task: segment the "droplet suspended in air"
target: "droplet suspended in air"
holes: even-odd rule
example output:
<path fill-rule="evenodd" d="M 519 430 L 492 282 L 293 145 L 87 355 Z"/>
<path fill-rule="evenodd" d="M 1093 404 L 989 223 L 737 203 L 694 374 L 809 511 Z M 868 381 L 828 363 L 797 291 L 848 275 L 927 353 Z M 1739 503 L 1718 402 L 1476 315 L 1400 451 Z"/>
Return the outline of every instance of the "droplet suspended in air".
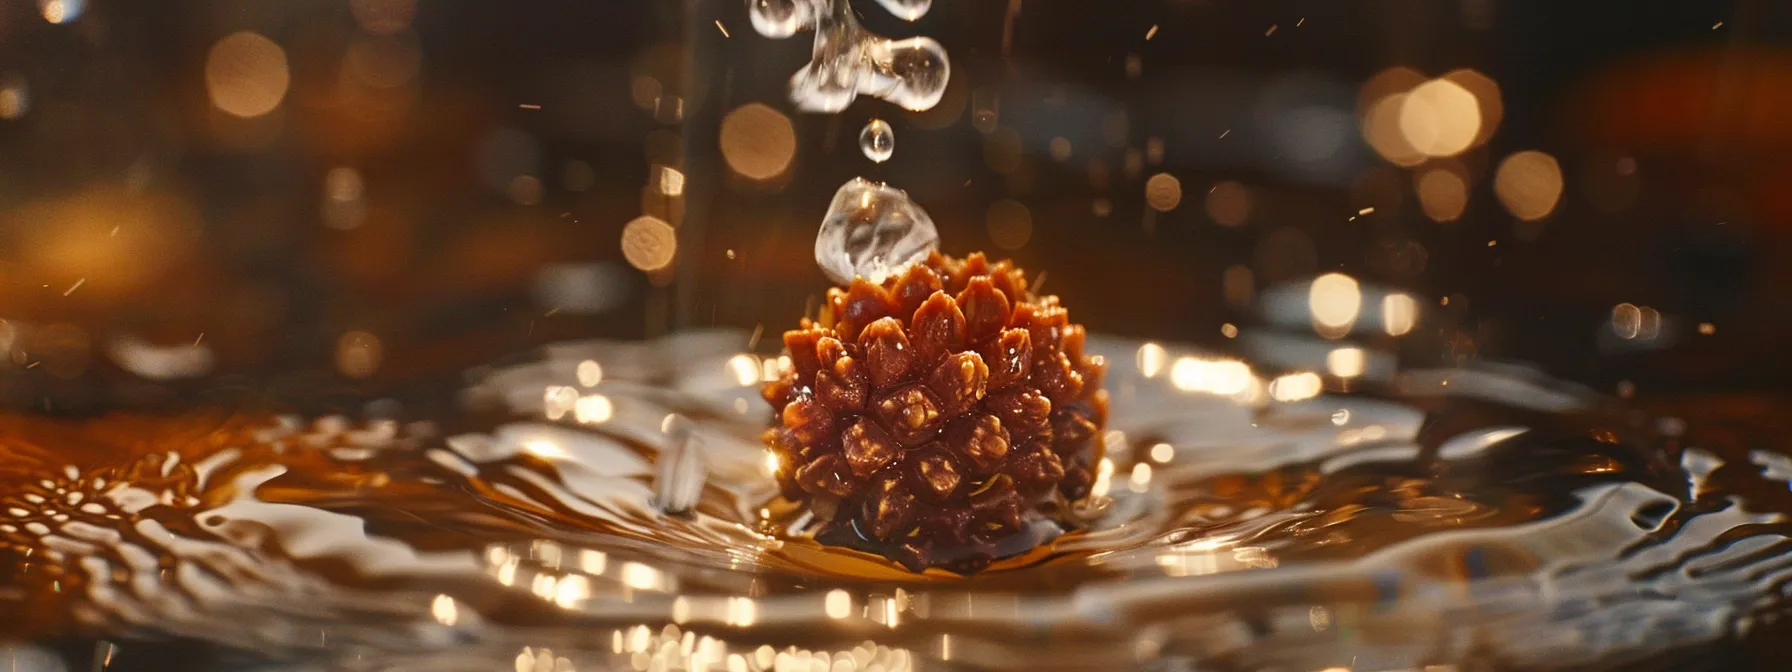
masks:
<path fill-rule="evenodd" d="M 881 163 L 886 161 L 893 155 L 894 141 L 894 133 L 889 124 L 880 119 L 873 119 L 863 128 L 859 139 L 860 147 L 865 156 L 874 162 Z"/>
<path fill-rule="evenodd" d="M 839 284 L 849 283 L 858 275 L 872 282 L 879 282 L 938 249 L 939 237 L 934 224 L 925 211 L 911 201 L 904 191 L 856 177 L 838 190 L 821 225 L 815 248 L 817 262 L 830 279 Z"/>
<path fill-rule="evenodd" d="M 892 14 L 906 21 L 914 21 L 925 15 L 931 7 L 931 0 L 878 0 L 879 4 Z"/>
<path fill-rule="evenodd" d="M 818 0 L 747 0 L 750 21 L 757 32 L 766 37 L 776 39 L 787 38 L 803 29 L 813 27 L 817 13 Z"/>
<path fill-rule="evenodd" d="M 816 31 L 811 62 L 791 78 L 791 97 L 800 109 L 812 112 L 839 112 L 861 94 L 871 95 L 915 111 L 931 109 L 942 99 L 951 70 L 945 50 L 932 38 L 921 37 L 893 40 L 868 32 L 857 21 L 847 0 L 747 0 L 752 22 L 758 32 L 770 38 L 784 38 L 807 28 Z M 931 0 L 879 0 L 888 10 L 911 21 L 926 12 Z"/>

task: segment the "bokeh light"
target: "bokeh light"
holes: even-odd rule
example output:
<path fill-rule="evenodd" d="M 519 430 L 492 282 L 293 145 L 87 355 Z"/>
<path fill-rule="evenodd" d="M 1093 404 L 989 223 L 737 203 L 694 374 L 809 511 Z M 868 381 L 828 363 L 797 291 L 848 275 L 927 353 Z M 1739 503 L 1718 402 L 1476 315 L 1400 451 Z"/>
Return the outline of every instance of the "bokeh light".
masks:
<path fill-rule="evenodd" d="M 215 107 L 231 115 L 244 118 L 256 117 L 270 113 L 282 103 L 291 82 L 285 51 L 277 44 L 258 33 L 241 31 L 222 38 L 211 47 L 206 61 L 205 78 L 211 101 Z"/>
<path fill-rule="evenodd" d="M 584 387 L 594 387 L 601 383 L 603 378 L 603 369 L 600 363 L 594 360 L 583 360 L 577 367 L 575 373 L 580 385 Z"/>
<path fill-rule="evenodd" d="M 30 91 L 27 81 L 21 77 L 14 75 L 8 75 L 0 79 L 0 119 L 12 120 L 21 118 L 29 111 L 31 102 Z"/>
<path fill-rule="evenodd" d="M 326 173 L 323 188 L 322 217 L 326 226 L 342 230 L 349 230 L 360 226 L 366 217 L 365 186 L 360 172 L 353 167 L 337 166 Z"/>
<path fill-rule="evenodd" d="M 1428 79 L 1411 68 L 1397 67 L 1385 70 L 1366 81 L 1359 92 L 1358 107 L 1363 138 L 1380 155 L 1389 162 L 1406 167 L 1416 167 L 1428 159 L 1455 156 L 1490 139 L 1504 113 L 1498 85 L 1481 73 L 1465 69 L 1453 71 L 1435 79 Z"/>
<path fill-rule="evenodd" d="M 1143 376 L 1150 378 L 1154 377 L 1163 370 L 1168 355 L 1166 350 L 1160 345 L 1149 342 L 1139 347 L 1135 355 L 1135 362 Z"/>
<path fill-rule="evenodd" d="M 337 370 L 343 375 L 352 378 L 368 378 L 377 371 L 383 360 L 383 344 L 377 336 L 365 331 L 351 331 L 345 333 L 338 339 L 335 356 Z"/>
<path fill-rule="evenodd" d="M 407 29 L 415 16 L 417 0 L 350 0 L 349 5 L 352 14 L 361 29 L 373 34 L 393 34 Z"/>
<path fill-rule="evenodd" d="M 1332 375 L 1342 378 L 1352 378 L 1362 375 L 1365 370 L 1367 357 L 1365 351 L 1360 348 L 1352 347 L 1343 347 L 1334 349 L 1327 353 L 1326 360 L 1327 369 Z"/>
<path fill-rule="evenodd" d="M 1330 338 L 1338 338 L 1348 332 L 1357 319 L 1362 306 L 1362 294 L 1357 281 L 1349 276 L 1337 273 L 1330 273 L 1318 277 L 1311 284 L 1308 301 L 1314 326 L 1321 335 Z"/>
<path fill-rule="evenodd" d="M 1032 224 L 1030 212 L 1023 204 L 1012 200 L 1005 199 L 993 203 L 987 211 L 986 223 L 990 237 L 998 247 L 1011 250 L 1023 247 L 1032 236 Z"/>
<path fill-rule="evenodd" d="M 1438 222 L 1448 222 L 1458 220 L 1466 209 L 1469 196 L 1469 186 L 1466 180 L 1457 170 L 1444 166 L 1428 167 L 1416 174 L 1414 186 L 1422 209 L 1427 217 Z"/>
<path fill-rule="evenodd" d="M 1276 401 L 1285 402 L 1300 401 L 1318 396 L 1323 389 L 1323 381 L 1318 375 L 1310 372 L 1301 372 L 1277 377 L 1270 382 L 1268 386 L 1269 396 Z"/>
<path fill-rule="evenodd" d="M 672 226 L 663 220 L 650 216 L 641 216 L 626 224 L 621 235 L 621 247 L 624 257 L 632 266 L 643 271 L 651 272 L 663 270 L 671 264 L 675 256 L 677 248 L 676 233 Z"/>
<path fill-rule="evenodd" d="M 1222 395 L 1240 394 L 1249 390 L 1255 377 L 1246 363 L 1233 360 L 1211 360 L 1185 356 L 1177 359 L 1170 368 L 1170 380 L 1172 385 L 1181 390 Z"/>
<path fill-rule="evenodd" d="M 422 50 L 414 37 L 406 36 L 363 37 L 351 43 L 344 56 L 344 70 L 360 82 L 374 88 L 387 89 L 402 87 L 415 82 L 422 67 Z"/>
<path fill-rule="evenodd" d="M 1435 157 L 1454 156 L 1469 148 L 1479 133 L 1481 125 L 1480 107 L 1474 94 L 1455 82 L 1445 79 L 1434 79 L 1415 88 L 1402 99 L 1398 124 L 1405 143 L 1424 155 Z"/>
<path fill-rule="evenodd" d="M 1493 79 L 1477 71 L 1469 69 L 1458 69 L 1445 74 L 1440 79 L 1456 84 L 1473 96 L 1478 106 L 1479 116 L 1479 128 L 1470 146 L 1480 146 L 1489 141 L 1503 119 L 1504 112 L 1502 94 L 1499 86 Z"/>
<path fill-rule="evenodd" d="M 1400 93 L 1385 97 L 1373 103 L 1363 117 L 1362 131 L 1365 141 L 1386 160 L 1397 165 L 1409 167 L 1416 166 L 1424 161 L 1426 155 L 1411 144 L 1401 126 L 1401 119 L 1407 94 Z"/>
<path fill-rule="evenodd" d="M 770 107 L 759 103 L 749 103 L 733 110 L 722 121 L 720 131 L 720 150 L 730 169 L 740 176 L 757 181 L 766 181 L 780 176 L 788 169 L 796 153 L 796 134 L 790 118 Z"/>
<path fill-rule="evenodd" d="M 1418 303 L 1411 295 L 1395 292 L 1383 297 L 1381 308 L 1383 329 L 1391 336 L 1400 336 L 1411 332 L 1416 325 L 1419 308 Z"/>
<path fill-rule="evenodd" d="M 985 136 L 983 146 L 983 154 L 985 163 L 992 172 L 1007 175 L 1019 168 L 1024 156 L 1021 137 L 1014 129 L 1000 126 Z"/>
<path fill-rule="evenodd" d="M 1502 161 L 1495 174 L 1494 189 L 1499 200 L 1512 215 L 1522 220 L 1533 221 L 1545 218 L 1556 209 L 1563 190 L 1563 178 L 1559 163 L 1551 156 L 1540 151 L 1528 150 L 1512 154 Z"/>
<path fill-rule="evenodd" d="M 1236 181 L 1222 181 L 1211 187 L 1205 200 L 1204 207 L 1207 214 L 1215 222 L 1224 226 L 1238 226 L 1243 224 L 1249 219 L 1253 206 L 1252 195 L 1248 187 Z"/>
<path fill-rule="evenodd" d="M 63 24 L 77 20 L 84 14 L 86 6 L 86 0 L 38 0 L 39 13 L 48 22 L 54 24 Z"/>
<path fill-rule="evenodd" d="M 1182 189 L 1180 181 L 1175 177 L 1167 173 L 1158 173 L 1148 179 L 1145 186 L 1145 196 L 1147 203 L 1151 208 L 1160 212 L 1167 212 L 1176 208 L 1182 199 Z"/>

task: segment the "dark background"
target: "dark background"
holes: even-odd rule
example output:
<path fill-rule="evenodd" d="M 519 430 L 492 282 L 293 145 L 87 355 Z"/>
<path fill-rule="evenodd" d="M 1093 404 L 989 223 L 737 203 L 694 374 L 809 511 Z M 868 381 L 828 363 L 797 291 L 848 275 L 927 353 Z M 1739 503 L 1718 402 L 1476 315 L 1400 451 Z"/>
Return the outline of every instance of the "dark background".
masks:
<path fill-rule="evenodd" d="M 742 2 L 472 2 L 373 0 L 315 2 L 0 2 L 0 87 L 24 102 L 0 121 L 0 332 L 11 355 L 0 374 L 0 401 L 14 407 L 81 413 L 127 405 L 182 404 L 226 394 L 364 411 L 363 401 L 388 396 L 439 413 L 466 371 L 556 339 L 653 336 L 677 329 L 722 326 L 777 333 L 811 306 L 827 283 L 812 261 L 813 233 L 835 187 L 860 174 L 907 190 L 937 221 L 948 253 L 986 249 L 1038 271 L 1091 331 L 1229 347 L 1222 325 L 1254 328 L 1254 291 L 1332 271 L 1412 293 L 1424 310 L 1412 334 L 1383 343 L 1416 364 L 1515 359 L 1599 388 L 1648 395 L 1777 394 L 1792 366 L 1782 343 L 1792 302 L 1792 80 L 1792 7 L 1783 2 L 1466 0 L 1029 2 L 941 0 L 919 22 L 902 23 L 868 0 L 854 6 L 868 30 L 895 37 L 931 35 L 952 55 L 952 80 L 939 107 L 917 114 L 865 96 L 837 116 L 798 113 L 786 98 L 786 79 L 807 61 L 812 34 L 772 41 L 752 31 Z M 1358 133 L 1366 81 L 1396 66 L 1429 78 L 1467 67 L 1497 83 L 1502 115 L 1486 143 L 1453 157 L 1400 167 L 1378 155 Z M 281 47 L 291 82 L 272 111 L 245 119 L 222 111 L 207 83 L 208 51 L 234 32 L 253 31 Z M 755 101 L 773 107 L 794 129 L 794 161 L 774 179 L 738 176 L 717 146 L 723 117 Z M 1544 151 L 1560 163 L 1561 201 L 1541 222 L 1519 222 L 1493 192 L 1497 165 L 1519 150 Z M 623 226 L 646 213 L 677 225 L 678 251 L 671 267 L 643 273 L 622 256 Z M 1292 161 L 1278 139 L 1303 133 L 1301 105 L 1349 122 L 1340 145 L 1318 162 Z M 1416 175 L 1443 166 L 1466 180 L 1468 204 L 1453 222 L 1428 218 L 1414 187 Z M 987 225 L 992 202 L 1018 202 L 1031 222 L 1025 244 L 1000 250 Z M 1247 188 L 1252 204 L 1243 224 L 1218 225 L 1202 205 L 1222 180 Z M 1613 308 L 1623 302 L 1659 311 L 1656 339 L 1612 339 Z M 858 129 L 875 116 L 895 127 L 895 158 L 875 165 L 856 151 Z M 1180 182 L 1181 203 L 1161 213 L 1146 206 L 1145 180 L 1163 172 Z M 142 354 L 181 358 L 203 348 L 208 363 L 174 372 Z M 1230 267 L 1250 270 L 1250 283 L 1229 299 L 1224 277 Z M 359 190 L 332 191 L 332 170 L 358 176 Z M 684 176 L 681 193 L 663 194 L 665 168 Z M 1052 157 L 1053 138 L 1069 142 L 1069 157 Z M 997 112 L 985 129 L 972 121 L 986 107 Z"/>

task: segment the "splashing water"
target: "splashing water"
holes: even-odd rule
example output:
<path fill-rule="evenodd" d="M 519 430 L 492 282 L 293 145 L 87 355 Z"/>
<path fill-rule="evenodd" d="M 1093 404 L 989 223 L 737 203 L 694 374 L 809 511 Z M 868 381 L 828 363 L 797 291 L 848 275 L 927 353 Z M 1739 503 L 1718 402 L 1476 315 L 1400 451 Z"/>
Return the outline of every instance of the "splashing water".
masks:
<path fill-rule="evenodd" d="M 837 112 L 848 106 L 860 93 L 877 97 L 911 110 L 929 110 L 941 100 L 951 71 L 945 50 L 932 38 L 921 37 L 893 40 L 870 33 L 857 23 L 848 0 L 747 0 L 751 22 L 761 35 L 779 40 L 809 28 L 816 32 L 811 62 L 791 78 L 791 97 L 800 109 L 815 112 Z M 882 4 L 898 15 L 912 20 L 925 12 L 929 2 L 912 0 L 881 0 Z"/>
<path fill-rule="evenodd" d="M 292 659 L 355 661 L 356 669 L 874 669 L 930 668 L 938 661 L 1000 670 L 1237 667 L 1408 669 L 1474 661 L 1525 669 L 1598 666 L 1650 659 L 1669 665 L 1781 611 L 1776 596 L 1788 577 L 1785 460 L 1742 441 L 1715 451 L 1686 447 L 1575 389 L 1508 371 L 1410 371 L 1363 383 L 1373 394 L 1269 402 L 1261 381 L 1224 393 L 1179 384 L 1164 363 L 1215 360 L 1191 350 L 1092 337 L 1089 349 L 1117 362 L 1108 382 L 1116 397 L 1099 502 L 1084 514 L 1089 526 L 966 581 L 942 573 L 910 574 L 878 558 L 786 535 L 804 515 L 776 497 L 756 435 L 769 418 L 755 386 L 778 361 L 739 352 L 745 333 L 699 331 L 649 343 L 572 343 L 548 348 L 539 361 L 495 370 L 465 394 L 509 410 L 514 420 L 443 438 L 425 426 L 289 420 L 248 414 L 62 421 L 0 416 L 0 555 L 12 572 L 0 599 L 0 637 L 69 632 L 187 637 Z M 604 398 L 611 414 L 552 414 L 587 361 L 606 373 L 578 399 Z M 666 513 L 669 482 L 694 491 L 682 513 Z"/>
<path fill-rule="evenodd" d="M 880 119 L 873 119 L 862 130 L 859 139 L 860 147 L 864 155 L 874 162 L 881 163 L 886 161 L 893 155 L 894 143 L 894 132 L 887 122 Z"/>
<path fill-rule="evenodd" d="M 822 222 L 815 244 L 816 261 L 831 280 L 839 284 L 849 284 L 856 275 L 876 283 L 922 259 L 939 247 L 938 231 L 927 213 L 909 199 L 904 191 L 855 177 L 837 191 Z"/>
<path fill-rule="evenodd" d="M 925 15 L 931 7 L 931 0 L 878 0 L 879 4 L 892 14 L 906 21 L 914 21 Z"/>
<path fill-rule="evenodd" d="M 767 38 L 778 39 L 787 38 L 806 28 L 812 27 L 815 22 L 815 12 L 820 4 L 809 0 L 748 0 L 749 18 L 756 31 Z"/>

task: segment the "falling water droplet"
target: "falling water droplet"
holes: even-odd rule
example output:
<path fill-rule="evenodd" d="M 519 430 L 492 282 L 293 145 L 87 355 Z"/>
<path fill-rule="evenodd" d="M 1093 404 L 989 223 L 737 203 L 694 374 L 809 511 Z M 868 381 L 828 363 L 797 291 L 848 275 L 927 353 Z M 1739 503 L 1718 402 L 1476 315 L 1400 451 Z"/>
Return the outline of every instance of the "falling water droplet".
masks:
<path fill-rule="evenodd" d="M 906 21 L 914 21 L 925 15 L 931 7 L 931 0 L 878 0 L 879 4 L 892 14 Z"/>
<path fill-rule="evenodd" d="M 894 133 L 889 124 L 880 119 L 873 119 L 862 130 L 859 140 L 861 149 L 866 157 L 875 162 L 880 163 L 888 160 L 893 155 L 894 141 Z"/>
<path fill-rule="evenodd" d="M 860 93 L 875 96 L 912 110 L 929 110 L 941 100 L 951 72 L 945 49 L 931 38 L 921 37 L 893 40 L 868 32 L 857 21 L 847 0 L 747 0 L 753 25 L 764 36 L 781 39 L 804 29 L 816 30 L 811 62 L 791 78 L 791 97 L 800 109 L 813 112 L 837 112 L 848 106 Z M 926 12 L 931 0 L 880 0 L 884 6 L 900 17 L 911 20 Z"/>
<path fill-rule="evenodd" d="M 817 262 L 832 281 L 842 284 L 850 283 L 856 275 L 874 282 L 878 282 L 938 249 L 939 235 L 930 217 L 901 190 L 855 177 L 838 190 L 822 223 L 815 249 Z"/>
<path fill-rule="evenodd" d="M 747 0 L 750 20 L 756 31 L 766 37 L 776 39 L 788 38 L 803 29 L 813 27 L 817 11 L 818 0 Z"/>

